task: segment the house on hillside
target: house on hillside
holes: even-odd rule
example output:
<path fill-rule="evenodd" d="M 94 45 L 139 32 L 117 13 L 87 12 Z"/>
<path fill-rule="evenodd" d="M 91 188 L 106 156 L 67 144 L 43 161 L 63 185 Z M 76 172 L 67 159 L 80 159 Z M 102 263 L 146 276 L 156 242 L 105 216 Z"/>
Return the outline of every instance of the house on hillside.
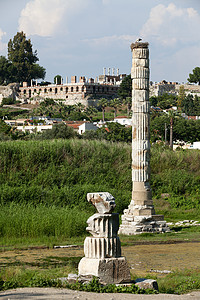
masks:
<path fill-rule="evenodd" d="M 132 118 L 128 118 L 125 116 L 119 116 L 115 118 L 114 119 L 112 122 L 115 122 L 125 126 L 131 126 L 132 124 Z"/>
<path fill-rule="evenodd" d="M 86 122 L 84 121 L 63 121 L 66 125 L 74 129 L 74 131 L 78 133 L 79 131 L 79 126 L 83 124 L 84 123 Z"/>
<path fill-rule="evenodd" d="M 97 126 L 92 123 L 84 123 L 80 125 L 79 128 L 79 134 L 81 135 L 87 131 L 93 130 L 97 130 L 98 128 Z"/>
<path fill-rule="evenodd" d="M 188 120 L 192 120 L 190 119 L 196 120 L 200 120 L 200 116 L 187 116 Z"/>
<path fill-rule="evenodd" d="M 41 132 L 48 129 L 52 129 L 52 124 L 41 124 L 43 123 L 34 124 L 31 120 L 23 119 L 18 119 L 14 120 L 4 120 L 6 124 L 11 125 L 9 126 L 14 127 L 17 131 L 33 133 L 37 132 Z"/>
<path fill-rule="evenodd" d="M 84 131 L 97 130 L 98 127 L 92 123 L 91 123 L 84 121 L 64 121 L 65 124 L 70 127 L 74 129 L 74 131 L 75 131 L 81 135 L 82 134 L 86 132 Z"/>

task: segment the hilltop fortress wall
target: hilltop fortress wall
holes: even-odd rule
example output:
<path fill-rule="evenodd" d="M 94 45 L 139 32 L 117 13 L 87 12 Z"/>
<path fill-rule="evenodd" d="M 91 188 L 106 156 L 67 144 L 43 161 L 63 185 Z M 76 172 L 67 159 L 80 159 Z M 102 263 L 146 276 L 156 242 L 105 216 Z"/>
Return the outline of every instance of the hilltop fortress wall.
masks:
<path fill-rule="evenodd" d="M 96 103 L 97 100 L 103 97 L 108 97 L 112 98 L 117 97 L 117 93 L 122 79 L 127 75 L 124 74 L 120 75 L 100 75 L 98 79 L 94 80 L 93 78 L 87 79 L 83 76 L 80 77 L 78 82 L 76 76 L 72 76 L 70 83 L 55 84 L 45 85 L 47 86 L 33 85 L 29 86 L 25 81 L 22 87 L 19 88 L 18 99 L 21 100 L 25 100 L 29 102 L 36 101 L 48 98 L 57 99 L 62 99 L 65 104 L 70 105 L 80 103 L 87 106 L 92 103 Z"/>
<path fill-rule="evenodd" d="M 22 102 L 35 103 L 39 103 L 45 99 L 50 98 L 57 100 L 62 99 L 64 104 L 69 105 L 73 105 L 79 103 L 83 104 L 85 106 L 92 105 L 90 104 L 96 105 L 99 99 L 104 97 L 109 98 L 107 97 L 113 98 L 117 97 L 117 93 L 120 85 L 122 81 L 126 74 L 116 75 L 104 74 L 95 79 L 91 78 L 87 79 L 83 76 L 81 76 L 78 81 L 76 76 L 71 76 L 71 81 L 69 84 L 68 82 L 59 84 L 51 84 L 44 86 L 39 85 L 41 84 L 32 84 L 29 86 L 25 81 L 20 88 L 18 83 L 12 83 L 6 86 L 0 86 L 0 105 L 4 97 L 5 98 L 11 98 Z M 184 86 L 186 95 L 189 94 L 196 95 L 200 97 L 200 86 L 193 84 L 182 84 L 175 82 L 166 82 L 164 79 L 162 82 L 156 83 L 151 82 L 149 87 L 150 91 L 150 97 L 154 96 L 158 96 L 162 95 L 166 93 L 169 94 L 178 95 L 180 86 L 182 85 Z"/>
<path fill-rule="evenodd" d="M 166 93 L 167 94 L 178 95 L 180 86 L 184 86 L 185 92 L 186 95 L 190 94 L 200 96 L 200 87 L 199 85 L 191 84 L 181 84 L 177 82 L 167 82 L 164 80 L 158 83 L 150 83 L 150 88 L 149 86 L 150 93 L 150 97 L 155 96 L 160 96 Z"/>

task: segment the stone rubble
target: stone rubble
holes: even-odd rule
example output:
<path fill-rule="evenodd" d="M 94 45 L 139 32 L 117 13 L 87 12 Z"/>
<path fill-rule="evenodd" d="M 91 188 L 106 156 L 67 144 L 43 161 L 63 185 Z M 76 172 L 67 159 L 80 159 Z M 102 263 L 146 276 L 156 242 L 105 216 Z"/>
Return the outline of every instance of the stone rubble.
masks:
<path fill-rule="evenodd" d="M 166 270 L 157 270 L 151 269 L 150 272 L 159 273 L 164 274 L 168 274 L 172 273 L 172 271 Z"/>
<path fill-rule="evenodd" d="M 200 221 L 188 220 L 182 220 L 184 221 L 173 222 L 175 223 L 171 222 L 168 222 L 167 225 L 173 227 L 181 227 L 196 226 L 200 226 Z"/>
<path fill-rule="evenodd" d="M 139 287 L 141 289 L 149 289 L 158 290 L 158 285 L 156 280 L 150 279 L 138 278 L 140 279 L 136 279 L 136 281 L 135 285 Z"/>

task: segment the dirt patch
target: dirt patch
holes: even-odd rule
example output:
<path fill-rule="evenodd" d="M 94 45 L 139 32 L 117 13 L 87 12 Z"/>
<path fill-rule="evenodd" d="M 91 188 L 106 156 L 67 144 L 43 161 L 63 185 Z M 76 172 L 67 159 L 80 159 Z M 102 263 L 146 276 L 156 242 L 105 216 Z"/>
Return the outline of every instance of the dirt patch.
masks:
<path fill-rule="evenodd" d="M 0 253 L 0 267 L 19 266 L 21 265 L 29 267 L 37 267 L 42 269 L 46 269 L 50 267 L 60 267 L 68 265 L 74 266 L 76 268 L 78 265 L 79 261 L 83 255 L 83 248 L 63 249 L 62 248 L 56 249 L 33 249 L 6 251 Z"/>
<path fill-rule="evenodd" d="M 161 271 L 166 270 L 171 271 L 175 270 L 192 269 L 200 267 L 200 241 L 195 243 L 189 243 L 167 244 L 145 245 L 138 245 L 132 246 L 122 247 L 122 253 L 127 259 L 131 267 L 132 274 L 145 275 L 153 270 L 157 270 Z"/>
<path fill-rule="evenodd" d="M 200 268 L 200 242 L 192 243 L 185 242 L 187 243 L 171 244 L 162 244 L 140 245 L 122 246 L 122 255 L 126 257 L 131 269 L 131 273 L 139 276 L 143 276 L 155 270 L 161 271 L 166 270 L 170 271 L 177 270 Z M 16 250 L 0 252 L 0 267 L 27 265 L 27 267 L 37 267 L 44 269 L 51 267 L 61 267 L 69 264 L 74 266 L 76 268 L 79 262 L 80 258 L 84 256 L 83 247 L 79 247 L 77 248 L 69 248 L 47 249 Z M 167 274 L 158 273 L 157 276 L 163 276 Z"/>

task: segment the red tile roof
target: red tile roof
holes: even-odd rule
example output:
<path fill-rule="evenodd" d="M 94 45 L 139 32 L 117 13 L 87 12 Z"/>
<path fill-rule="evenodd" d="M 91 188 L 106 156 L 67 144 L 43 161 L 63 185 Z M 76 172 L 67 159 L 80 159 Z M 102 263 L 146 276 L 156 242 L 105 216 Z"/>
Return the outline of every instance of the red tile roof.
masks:
<path fill-rule="evenodd" d="M 128 117 L 126 116 L 118 116 L 113 119 L 119 119 L 123 118 L 128 119 Z"/>
<path fill-rule="evenodd" d="M 82 124 L 87 122 L 83 121 L 64 121 L 67 126 L 71 127 L 76 130 L 78 130 L 80 125 L 82 125 Z"/>

